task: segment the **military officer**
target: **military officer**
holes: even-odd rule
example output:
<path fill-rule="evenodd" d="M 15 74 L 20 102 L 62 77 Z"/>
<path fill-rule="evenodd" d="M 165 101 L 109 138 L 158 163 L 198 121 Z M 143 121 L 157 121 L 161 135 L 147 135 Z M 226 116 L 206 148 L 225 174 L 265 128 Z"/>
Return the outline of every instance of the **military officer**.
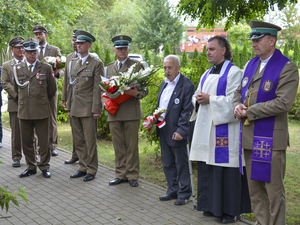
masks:
<path fill-rule="evenodd" d="M 286 224 L 286 204 L 285 197 L 284 180 L 286 164 L 286 149 L 289 144 L 288 123 L 288 119 L 287 115 L 294 101 L 298 89 L 299 77 L 298 69 L 294 62 L 287 58 L 276 48 L 277 32 L 281 30 L 279 26 L 270 23 L 259 21 L 250 21 L 251 31 L 250 38 L 254 52 L 256 57 L 252 59 L 246 64 L 242 81 L 235 93 L 233 101 L 234 115 L 242 122 L 241 126 L 242 146 L 244 152 L 249 189 L 250 196 L 254 214 L 257 221 L 256 224 L 267 225 L 282 225 Z"/>
<path fill-rule="evenodd" d="M 97 118 L 102 114 L 101 91 L 99 84 L 104 72 L 104 67 L 102 61 L 91 56 L 89 52 L 93 42 L 95 42 L 95 37 L 91 34 L 83 30 L 79 30 L 74 34 L 78 37 L 76 41 L 77 45 L 78 53 L 80 53 L 80 57 L 72 60 L 69 64 L 69 79 L 70 87 L 72 88 L 71 95 L 68 94 L 67 105 L 68 115 L 72 118 L 73 134 L 75 141 L 76 152 L 79 158 L 79 168 L 77 172 L 69 177 L 72 178 L 84 177 L 82 181 L 89 181 L 94 179 L 98 169 L 97 146 Z"/>
<path fill-rule="evenodd" d="M 140 99 L 145 97 L 148 93 L 148 89 L 143 90 L 139 90 L 135 87 L 124 92 L 134 97 L 120 104 L 117 112 L 113 115 L 108 112 L 108 120 L 115 152 L 115 170 L 116 178 L 108 183 L 111 185 L 117 185 L 128 181 L 131 187 L 138 187 L 139 167 L 138 133 L 139 130 L 140 120 L 144 117 L 142 112 Z M 114 44 L 114 51 L 117 57 L 117 60 L 107 65 L 105 69 L 105 76 L 109 78 L 116 75 L 116 71 L 123 72 L 127 71 L 133 64 L 138 62 L 127 57 L 130 51 L 129 46 L 132 40 L 131 36 L 123 35 L 119 35 L 112 38 L 111 40 Z M 143 68 L 142 64 L 138 64 L 135 69 L 135 73 Z"/>
<path fill-rule="evenodd" d="M 49 64 L 37 60 L 38 52 L 38 40 L 31 38 L 24 40 L 23 45 L 25 52 L 26 61 L 15 65 L 13 69 L 14 79 L 14 88 L 18 95 L 18 116 L 20 120 L 20 126 L 23 150 L 28 168 L 18 176 L 22 177 L 20 178 L 29 176 L 37 173 L 36 168 L 37 167 L 36 162 L 33 143 L 34 131 L 35 128 L 37 136 L 40 141 L 40 162 L 38 166 L 45 178 L 50 178 L 51 176 L 49 169 L 50 154 L 48 142 L 48 132 L 50 112 L 50 101 L 53 97 L 57 89 L 56 81 L 55 81 L 52 68 Z"/>
<path fill-rule="evenodd" d="M 13 70 L 13 66 L 18 63 L 24 62 L 24 49 L 22 43 L 24 38 L 20 36 L 16 36 L 10 40 L 9 45 L 14 56 L 14 58 L 9 61 L 5 62 L 2 66 L 2 77 L 1 81 L 3 89 L 8 93 L 8 105 L 7 110 L 9 113 L 11 132 L 11 137 L 12 159 L 13 160 L 12 165 L 14 167 L 20 167 L 20 161 L 22 157 L 20 128 L 19 124 L 19 120 L 17 116 L 18 108 L 18 96 L 14 89 L 13 84 L 13 76 L 12 78 Z"/>
<path fill-rule="evenodd" d="M 80 57 L 79 56 L 79 52 L 78 54 L 76 39 L 77 39 L 76 35 L 76 31 L 78 30 L 73 30 L 72 41 L 71 39 L 72 45 L 72 49 L 73 47 L 74 52 L 69 54 L 67 57 L 66 61 L 64 81 L 63 88 L 62 92 L 61 103 L 64 108 L 67 108 L 66 102 L 67 100 L 67 96 L 68 94 L 72 94 L 71 90 L 71 86 L 69 80 L 69 64 L 72 59 Z M 65 164 L 72 164 L 79 160 L 79 159 L 76 152 L 75 144 L 75 140 L 73 134 L 72 118 L 70 116 L 70 123 L 72 131 L 73 141 L 73 149 L 72 158 L 69 160 L 65 160 Z"/>
<path fill-rule="evenodd" d="M 41 62 L 46 56 L 58 57 L 57 56 L 61 57 L 61 53 L 59 48 L 55 46 L 49 45 L 46 40 L 48 35 L 48 31 L 45 27 L 40 25 L 37 25 L 33 27 L 33 31 L 35 38 L 39 40 L 39 49 L 38 58 Z M 58 94 L 58 90 L 55 94 L 54 98 L 51 100 L 50 104 L 51 116 L 49 119 L 50 123 L 49 128 L 49 146 L 51 151 L 51 155 L 53 156 L 57 156 L 58 155 L 57 150 L 56 151 L 58 141 L 57 124 L 57 108 Z M 55 78 L 59 78 L 65 75 L 63 70 L 57 70 L 57 68 L 54 72 Z"/>

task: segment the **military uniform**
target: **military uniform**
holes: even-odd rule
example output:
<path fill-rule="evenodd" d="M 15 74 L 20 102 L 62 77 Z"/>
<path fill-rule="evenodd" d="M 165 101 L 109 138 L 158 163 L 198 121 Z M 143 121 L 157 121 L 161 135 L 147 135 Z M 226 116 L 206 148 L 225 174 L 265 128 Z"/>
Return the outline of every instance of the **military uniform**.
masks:
<path fill-rule="evenodd" d="M 123 180 L 137 180 L 139 176 L 139 162 L 138 139 L 138 135 L 140 120 L 144 118 L 143 113 L 141 107 L 140 99 L 148 95 L 148 89 L 144 90 L 139 90 L 140 94 L 140 98 L 134 97 L 125 102 L 121 103 L 117 111 L 114 115 L 108 112 L 108 118 L 110 130 L 114 147 L 115 153 L 115 168 L 116 178 Z M 116 75 L 116 69 L 118 72 L 118 61 L 115 61 L 109 64 L 108 64 L 105 70 L 106 72 L 106 76 L 109 78 Z M 119 71 L 120 72 L 125 72 L 134 64 L 138 62 L 127 57 L 126 61 Z M 135 69 L 135 73 L 143 68 L 142 64 L 138 64 L 138 65 Z"/>
<path fill-rule="evenodd" d="M 12 78 L 13 71 L 13 67 L 16 63 L 15 59 L 13 59 L 2 64 L 2 75 L 1 73 L 2 78 L 1 81 L 3 89 L 8 93 L 8 105 L 7 110 L 9 113 L 11 132 L 12 130 L 11 136 L 12 158 L 14 160 L 21 160 L 22 156 L 21 139 L 20 131 L 19 120 L 17 116 L 18 108 L 18 101 L 17 92 L 15 92 L 13 85 L 13 76 Z"/>
<path fill-rule="evenodd" d="M 283 182 L 286 164 L 286 149 L 289 144 L 288 125 L 288 119 L 287 114 L 293 103 L 297 92 L 299 79 L 298 69 L 294 62 L 287 61 L 279 75 L 277 87 L 275 91 L 275 99 L 257 103 L 258 101 L 258 92 L 261 86 L 264 92 L 270 91 L 268 87 L 260 84 L 265 74 L 265 70 L 275 54 L 278 54 L 279 50 L 275 50 L 264 68 L 260 72 L 261 60 L 256 68 L 252 79 L 250 81 L 245 76 L 234 95 L 233 104 L 233 108 L 241 104 L 246 105 L 247 109 L 246 111 L 247 117 L 242 119 L 242 147 L 244 148 L 248 183 L 253 211 L 257 220 L 257 224 L 266 225 L 276 225 L 285 224 L 286 207 L 284 186 Z M 275 116 L 273 135 L 273 143 L 271 161 L 270 183 L 251 179 L 253 173 L 252 168 L 253 163 L 252 152 L 254 137 L 255 121 Z M 250 21 L 252 29 L 251 37 L 248 39 L 258 39 L 263 37 L 275 26 L 268 23 L 257 21 Z M 242 100 L 242 88 L 250 82 L 243 103 Z M 257 27 L 255 24 L 269 28 L 264 32 L 264 27 L 258 32 L 253 31 Z M 244 73 L 248 70 L 246 64 Z M 266 173 L 264 170 L 259 173 Z"/>
<path fill-rule="evenodd" d="M 42 170 L 49 169 L 50 153 L 48 146 L 48 126 L 50 114 L 50 107 L 49 103 L 55 94 L 57 88 L 56 83 L 52 75 L 52 69 L 50 65 L 46 63 L 37 60 L 32 75 L 29 71 L 26 62 L 21 63 L 16 65 L 16 75 L 20 84 L 24 84 L 28 81 L 29 82 L 27 86 L 22 88 L 15 83 L 15 90 L 18 94 L 19 98 L 18 116 L 20 120 L 21 133 L 23 149 L 27 165 L 28 170 L 36 170 L 36 162 L 33 143 L 34 128 L 40 141 L 40 151 L 41 159 L 38 167 Z"/>
<path fill-rule="evenodd" d="M 78 53 L 74 52 L 68 55 L 66 59 L 64 81 L 62 93 L 61 100 L 63 101 L 67 101 L 68 97 L 68 95 L 71 95 L 72 93 L 72 88 L 69 81 L 69 74 L 68 76 L 69 70 L 69 64 L 71 60 L 76 58 L 78 57 Z M 75 144 L 75 140 L 73 136 L 73 148 L 72 159 L 78 159 L 78 157 L 76 151 Z M 72 119 L 71 117 L 69 118 L 72 131 L 72 137 L 73 135 L 73 128 L 72 123 Z"/>
<path fill-rule="evenodd" d="M 58 140 L 57 123 L 57 110 L 58 94 L 58 90 L 57 90 L 54 97 L 51 99 L 50 104 L 50 109 L 51 115 L 49 118 L 49 147 L 51 151 L 56 149 L 57 147 Z M 38 60 L 41 61 L 47 56 L 57 57 L 57 56 L 61 57 L 61 53 L 59 48 L 55 46 L 49 45 L 47 42 L 43 55 L 40 50 Z M 33 28 L 33 33 L 40 31 L 47 33 L 47 31 L 45 27 L 38 25 Z M 64 76 L 64 71 L 63 69 L 58 71 L 59 73 L 59 78 Z M 55 80 L 56 82 L 56 77 Z"/>
<path fill-rule="evenodd" d="M 99 83 L 104 72 L 104 67 L 102 61 L 96 59 L 89 54 L 82 65 L 82 58 L 78 58 L 74 59 L 70 62 L 71 66 L 71 80 L 69 80 L 72 90 L 68 92 L 67 108 L 72 118 L 73 128 L 76 150 L 76 152 L 79 158 L 79 168 L 78 173 L 85 174 L 84 181 L 88 181 L 94 179 L 98 169 L 97 144 L 97 119 L 94 119 L 93 114 L 102 114 L 101 93 Z M 89 41 L 91 43 L 95 41 L 95 39 L 90 33 L 83 31 L 76 32 L 77 38 L 76 43 Z M 71 175 L 71 178 L 77 178 L 83 175 L 78 176 Z"/>

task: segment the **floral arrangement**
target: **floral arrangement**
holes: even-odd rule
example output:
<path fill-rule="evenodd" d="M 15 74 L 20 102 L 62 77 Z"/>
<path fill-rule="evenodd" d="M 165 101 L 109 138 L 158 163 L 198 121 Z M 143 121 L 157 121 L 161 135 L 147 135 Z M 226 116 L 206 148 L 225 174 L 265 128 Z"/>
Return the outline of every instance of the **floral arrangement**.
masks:
<path fill-rule="evenodd" d="M 58 69 L 60 69 L 65 68 L 66 58 L 65 56 L 57 57 L 45 56 L 47 57 L 44 57 L 43 61 L 51 65 L 53 69 L 53 70 Z"/>
<path fill-rule="evenodd" d="M 105 103 L 105 109 L 109 111 L 111 114 L 115 114 L 118 108 L 119 104 L 132 98 L 133 97 L 124 93 L 131 88 L 135 87 L 139 90 L 143 89 L 147 87 L 151 84 L 151 75 L 158 71 L 160 68 L 152 65 L 146 69 L 135 72 L 134 71 L 136 67 L 139 63 L 136 63 L 129 68 L 127 72 L 120 72 L 116 71 L 118 75 L 111 78 L 107 80 L 104 80 L 99 83 L 101 88 L 105 93 L 101 96 L 108 99 Z"/>
<path fill-rule="evenodd" d="M 152 126 L 154 125 L 159 126 L 157 127 L 161 128 L 166 124 L 164 119 L 161 115 L 166 112 L 166 109 L 160 108 L 159 108 L 155 110 L 152 116 L 150 116 L 146 117 L 146 119 L 143 123 L 143 128 L 147 128 L 147 129 L 150 134 Z M 160 123 L 156 124 L 156 122 L 157 120 L 161 121 Z"/>

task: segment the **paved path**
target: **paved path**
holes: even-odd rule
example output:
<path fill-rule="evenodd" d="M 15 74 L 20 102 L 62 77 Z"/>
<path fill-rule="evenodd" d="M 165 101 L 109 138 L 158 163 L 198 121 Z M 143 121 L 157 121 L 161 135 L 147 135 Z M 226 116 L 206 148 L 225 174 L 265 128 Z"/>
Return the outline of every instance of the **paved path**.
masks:
<path fill-rule="evenodd" d="M 0 186 L 7 185 L 9 190 L 16 190 L 15 186 L 21 187 L 27 187 L 29 204 L 28 205 L 20 198 L 20 208 L 11 204 L 8 215 L 4 211 L 0 211 L 0 215 L 9 217 L 0 219 L 0 225 L 39 224 L 76 224 L 80 225 L 87 224 L 103 224 L 107 225 L 114 224 L 147 225 L 153 224 L 157 225 L 176 224 L 184 225 L 187 224 L 202 224 L 207 225 L 220 224 L 217 218 L 204 217 L 200 212 L 193 209 L 193 203 L 191 202 L 184 206 L 175 206 L 173 201 L 163 202 L 159 201 L 158 196 L 165 194 L 166 189 L 140 179 L 138 188 L 131 188 L 128 183 L 110 187 L 108 183 L 114 176 L 114 171 L 113 169 L 100 164 L 95 180 L 88 182 L 83 182 L 82 178 L 70 179 L 69 176 L 78 170 L 78 164 L 68 165 L 64 165 L 64 160 L 69 159 L 71 155 L 68 151 L 60 149 L 58 157 L 52 157 L 50 162 L 52 177 L 48 179 L 43 178 L 40 170 L 36 175 L 20 179 L 18 175 L 26 169 L 24 156 L 21 161 L 22 166 L 18 168 L 12 168 L 10 137 L 10 131 L 4 128 L 3 146 L 0 150 L 1 161 L 5 163 L 0 165 Z M 245 219 L 235 224 L 241 225 L 252 224 Z"/>

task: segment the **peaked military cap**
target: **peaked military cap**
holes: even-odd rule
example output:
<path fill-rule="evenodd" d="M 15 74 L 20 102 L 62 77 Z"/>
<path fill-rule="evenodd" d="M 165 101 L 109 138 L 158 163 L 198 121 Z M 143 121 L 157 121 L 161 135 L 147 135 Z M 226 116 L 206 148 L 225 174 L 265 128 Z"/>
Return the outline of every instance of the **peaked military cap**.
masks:
<path fill-rule="evenodd" d="M 129 47 L 130 43 L 131 43 L 132 39 L 130 36 L 124 35 L 116 35 L 118 36 L 114 36 L 111 40 L 114 44 L 114 47 L 117 48 L 125 47 Z"/>
<path fill-rule="evenodd" d="M 260 21 L 250 21 L 249 24 L 251 28 L 251 31 L 250 38 L 247 39 L 249 40 L 258 39 L 263 37 L 266 35 L 270 35 L 277 36 L 277 32 L 281 30 L 281 27 L 277 26 L 277 25 L 266 22 Z"/>
<path fill-rule="evenodd" d="M 33 27 L 33 33 L 40 32 L 48 33 L 47 29 L 43 26 L 41 25 L 37 25 Z"/>
<path fill-rule="evenodd" d="M 24 40 L 24 38 L 20 36 L 17 36 L 13 38 L 9 41 L 9 45 L 12 47 L 21 47 L 23 46 L 22 43 Z"/>
<path fill-rule="evenodd" d="M 94 42 L 95 42 L 96 38 L 91 34 L 88 32 L 81 30 L 77 30 L 75 34 L 77 36 L 77 40 L 75 41 L 76 43 L 81 42 L 87 42 L 87 41 L 91 43 Z"/>
<path fill-rule="evenodd" d="M 72 37 L 77 37 L 76 32 L 79 30 L 75 29 L 74 28 Z"/>
<path fill-rule="evenodd" d="M 31 38 L 31 37 L 23 41 L 23 46 L 25 50 L 30 51 L 38 50 L 39 42 L 37 39 L 33 38 Z"/>

